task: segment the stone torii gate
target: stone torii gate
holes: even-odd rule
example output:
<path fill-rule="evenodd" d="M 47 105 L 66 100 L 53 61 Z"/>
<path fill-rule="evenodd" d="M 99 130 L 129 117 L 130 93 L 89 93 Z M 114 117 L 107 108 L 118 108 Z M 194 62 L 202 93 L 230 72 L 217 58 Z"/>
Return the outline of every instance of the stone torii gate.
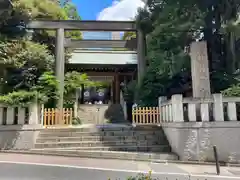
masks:
<path fill-rule="evenodd" d="M 135 31 L 137 34 L 137 47 L 136 45 L 138 61 L 137 65 L 138 73 L 138 80 L 140 80 L 144 73 L 146 68 L 146 62 L 145 58 L 146 50 L 146 46 L 145 37 L 143 33 L 140 29 L 137 29 L 135 21 L 88 21 L 66 20 L 48 20 L 44 21 L 32 21 L 28 23 L 26 27 L 29 29 L 39 29 L 52 30 L 56 30 L 57 34 L 56 41 L 56 65 L 55 72 L 57 79 L 59 82 L 59 90 L 60 96 L 57 107 L 62 110 L 63 106 L 64 84 L 65 58 L 64 60 L 65 54 L 65 47 L 78 48 L 97 48 L 116 47 L 121 48 L 127 47 L 134 48 L 133 42 L 117 40 L 103 40 L 105 41 L 97 40 L 88 40 L 76 41 L 66 40 L 64 34 L 65 30 L 95 31 L 119 31 L 117 32 Z"/>

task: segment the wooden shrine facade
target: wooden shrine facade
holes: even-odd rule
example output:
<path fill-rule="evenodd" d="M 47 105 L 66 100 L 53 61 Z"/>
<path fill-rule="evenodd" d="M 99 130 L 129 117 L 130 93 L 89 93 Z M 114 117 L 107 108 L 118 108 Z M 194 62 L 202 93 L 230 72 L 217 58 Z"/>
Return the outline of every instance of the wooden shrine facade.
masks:
<path fill-rule="evenodd" d="M 121 86 L 128 84 L 128 83 L 134 79 L 136 79 L 137 69 L 136 65 L 131 65 L 125 66 L 127 65 L 117 66 L 108 66 L 102 67 L 97 64 L 91 65 L 84 65 L 66 64 L 66 71 L 75 71 L 85 73 L 87 74 L 89 78 L 95 81 L 101 81 L 108 82 L 110 87 L 111 93 L 111 102 L 115 103 L 119 103 L 120 101 L 120 92 Z"/>

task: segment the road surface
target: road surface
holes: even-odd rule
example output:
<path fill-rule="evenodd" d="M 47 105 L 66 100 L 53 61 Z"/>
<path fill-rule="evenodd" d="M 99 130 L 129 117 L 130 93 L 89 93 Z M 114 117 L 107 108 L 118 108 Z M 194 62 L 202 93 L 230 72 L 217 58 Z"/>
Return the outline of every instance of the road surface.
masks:
<path fill-rule="evenodd" d="M 39 165 L 19 164 L 1 163 L 0 166 L 1 166 L 0 171 L 0 179 L 3 180 L 108 180 L 109 178 L 113 180 L 118 179 L 123 179 L 123 180 L 127 179 L 127 177 L 136 175 L 137 173 L 113 171 L 107 170 L 85 169 L 83 169 L 64 167 L 45 166 Z"/>
<path fill-rule="evenodd" d="M 135 176 L 140 173 L 146 173 L 151 170 L 152 172 L 152 177 L 155 179 L 165 180 L 169 175 L 174 178 L 179 180 L 186 179 L 190 173 L 196 173 L 203 174 L 205 173 L 214 174 L 214 167 L 206 166 L 201 166 L 201 169 L 199 166 L 187 165 L 165 164 L 159 164 L 148 162 L 123 161 L 119 160 L 108 160 L 77 158 L 62 157 L 52 156 L 30 155 L 16 154 L 0 154 L 0 180 L 109 180 L 107 179 L 116 180 L 116 179 L 125 180 L 131 176 Z M 233 176 L 235 175 L 223 168 L 224 175 Z"/>

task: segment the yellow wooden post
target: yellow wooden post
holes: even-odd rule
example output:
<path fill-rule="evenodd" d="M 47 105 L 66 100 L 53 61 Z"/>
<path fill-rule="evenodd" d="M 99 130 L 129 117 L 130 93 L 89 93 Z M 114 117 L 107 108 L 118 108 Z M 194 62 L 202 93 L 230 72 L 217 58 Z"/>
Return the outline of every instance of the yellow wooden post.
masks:
<path fill-rule="evenodd" d="M 145 112 L 146 116 L 145 114 L 146 118 L 146 122 L 144 123 L 149 123 L 149 109 L 150 108 L 146 107 L 146 112 L 145 110 L 146 114 Z"/>
<path fill-rule="evenodd" d="M 71 107 L 70 112 L 70 123 L 68 124 L 72 125 L 72 121 L 73 113 L 73 109 Z"/>
<path fill-rule="evenodd" d="M 51 126 L 55 125 L 55 111 L 53 107 L 51 110 L 51 118 L 50 116 L 51 120 L 51 125 L 50 123 Z"/>
<path fill-rule="evenodd" d="M 51 122 L 51 111 L 48 107 L 48 114 L 47 118 L 48 116 L 47 122 L 47 126 L 49 126 Z"/>
<path fill-rule="evenodd" d="M 136 123 L 135 120 L 135 108 L 133 108 L 132 111 L 132 122 L 135 123 Z"/>
<path fill-rule="evenodd" d="M 147 108 L 143 107 L 142 112 L 143 120 L 143 124 L 146 124 L 146 109 Z"/>
<path fill-rule="evenodd" d="M 68 125 L 69 125 L 70 117 L 70 109 L 68 108 L 66 108 L 66 111 L 64 117 L 65 115 L 65 124 Z"/>

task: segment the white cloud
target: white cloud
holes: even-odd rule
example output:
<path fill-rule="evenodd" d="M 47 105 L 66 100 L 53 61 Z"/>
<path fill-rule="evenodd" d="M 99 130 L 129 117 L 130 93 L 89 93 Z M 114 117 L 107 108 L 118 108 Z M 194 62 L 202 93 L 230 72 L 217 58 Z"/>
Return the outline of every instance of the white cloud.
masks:
<path fill-rule="evenodd" d="M 131 20 L 136 16 L 138 8 L 143 7 L 144 7 L 144 2 L 141 0 L 117 0 L 119 1 L 114 1 L 111 6 L 104 9 L 98 14 L 97 20 L 111 20 L 122 21 Z"/>

